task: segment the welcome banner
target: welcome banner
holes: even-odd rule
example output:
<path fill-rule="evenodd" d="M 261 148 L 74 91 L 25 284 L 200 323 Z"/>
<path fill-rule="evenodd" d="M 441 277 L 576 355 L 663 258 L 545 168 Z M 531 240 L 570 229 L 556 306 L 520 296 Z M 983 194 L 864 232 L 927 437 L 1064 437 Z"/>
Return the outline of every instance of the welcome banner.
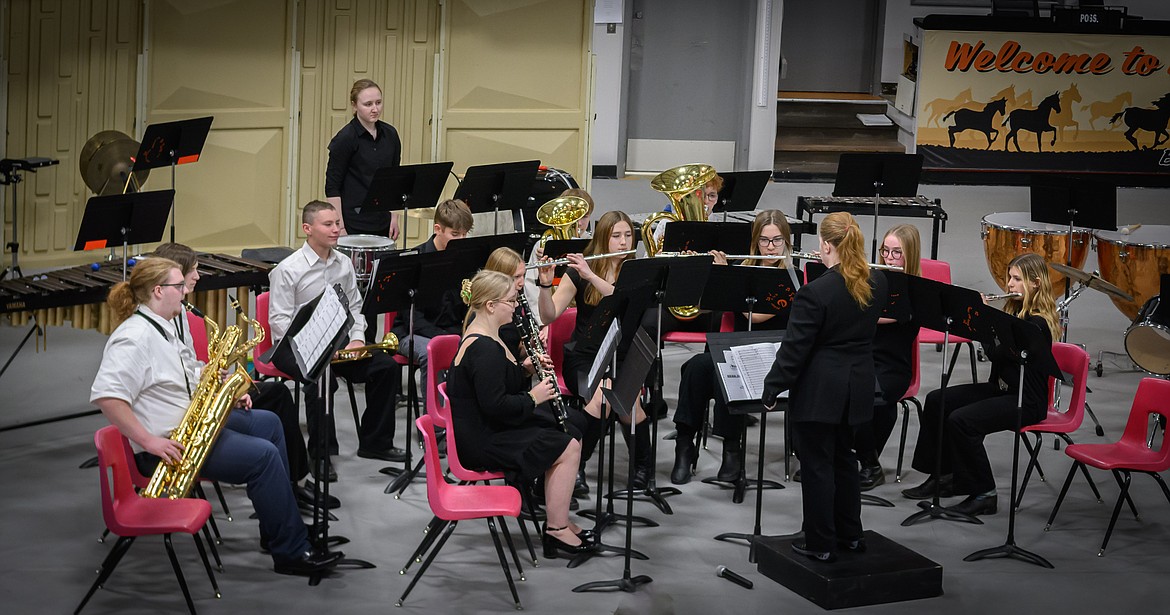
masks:
<path fill-rule="evenodd" d="M 1131 174 L 1170 174 L 1170 133 L 1166 132 L 1170 113 L 1170 37 L 1094 34 L 926 31 L 922 47 L 918 75 L 917 146 L 927 168 L 955 170 L 1103 172 Z"/>

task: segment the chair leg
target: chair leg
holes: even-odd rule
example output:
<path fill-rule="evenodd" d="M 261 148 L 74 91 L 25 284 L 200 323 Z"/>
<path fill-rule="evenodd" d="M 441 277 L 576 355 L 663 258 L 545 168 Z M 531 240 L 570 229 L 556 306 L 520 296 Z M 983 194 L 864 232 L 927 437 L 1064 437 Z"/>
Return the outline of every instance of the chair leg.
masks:
<path fill-rule="evenodd" d="M 445 544 L 455 529 L 457 522 L 451 521 L 448 525 L 437 545 L 428 553 L 427 557 L 418 571 L 396 603 L 396 606 L 401 607 L 409 594 L 425 572 L 436 556 Z"/>
<path fill-rule="evenodd" d="M 104 544 L 105 540 L 109 535 L 111 531 L 107 528 L 106 528 L 101 535 L 98 540 L 99 543 Z"/>
<path fill-rule="evenodd" d="M 198 532 L 192 534 L 195 543 L 200 556 L 213 588 L 215 592 L 216 598 L 222 598 L 221 593 L 215 578 L 210 564 L 201 538 Z"/>
<path fill-rule="evenodd" d="M 1109 524 L 1098 554 L 1099 558 L 1103 555 L 1109 541 L 1120 512 L 1123 500 L 1129 501 L 1131 508 L 1133 507 L 1132 501 L 1129 497 L 1128 491 L 1131 483 L 1131 476 L 1129 471 L 1125 470 L 1115 470 L 1115 475 L 1120 474 L 1117 479 L 1121 485 L 1121 493 L 1114 508 Z"/>
<path fill-rule="evenodd" d="M 1160 474 L 1151 472 L 1150 474 L 1157 482 L 1161 488 L 1169 503 L 1170 501 L 1170 489 L 1168 489 L 1167 485 L 1160 475 Z"/>
<path fill-rule="evenodd" d="M 497 530 L 493 519 L 488 517 L 487 522 L 500 563 L 504 572 L 517 610 L 522 610 L 522 605 L 518 596 L 517 590 L 505 557 Z"/>
<path fill-rule="evenodd" d="M 196 611 L 183 574 L 174 550 L 170 534 L 164 534 L 164 542 L 169 558 L 189 610 L 192 615 L 196 615 Z"/>
<path fill-rule="evenodd" d="M 539 567 L 539 562 L 534 547 L 531 536 L 523 519 L 518 517 L 517 521 L 532 561 L 533 567 Z M 537 530 L 539 533 L 539 526 L 537 526 Z"/>
<path fill-rule="evenodd" d="M 978 382 L 976 359 L 976 351 L 972 342 L 967 343 L 971 368 L 972 380 L 973 383 Z"/>
<path fill-rule="evenodd" d="M 217 494 L 220 503 L 224 511 L 226 519 L 231 523 L 233 520 L 230 509 L 227 504 L 224 494 L 218 481 L 212 481 L 213 487 Z"/>
<path fill-rule="evenodd" d="M 134 537 L 119 537 L 119 539 L 103 561 L 99 570 L 98 575 L 83 599 L 74 611 L 74 615 L 78 615 L 98 588 L 102 586 L 112 573 L 114 569 L 133 543 L 135 539 Z"/>
<path fill-rule="evenodd" d="M 1078 461 L 1074 461 L 1073 465 L 1070 469 L 1057 500 L 1046 524 L 1045 531 L 1049 531 L 1055 519 L 1060 506 L 1065 497 L 1077 470 L 1078 466 L 1083 467 L 1084 464 Z"/>
<path fill-rule="evenodd" d="M 909 406 L 907 400 L 900 400 L 900 404 L 902 408 L 902 420 L 900 441 L 896 467 L 895 481 L 901 483 L 901 477 L 906 440 L 908 432 Z"/>
<path fill-rule="evenodd" d="M 215 542 L 212 538 L 206 522 L 201 529 L 207 541 L 207 544 L 216 562 L 217 568 L 221 573 L 224 571 L 223 565 L 218 552 Z"/>
<path fill-rule="evenodd" d="M 423 556 L 429 548 L 440 535 L 448 522 L 434 516 L 424 530 L 424 537 L 410 557 L 400 570 L 399 574 L 404 575 L 409 568 L 416 562 L 421 562 Z"/>
<path fill-rule="evenodd" d="M 502 533 L 516 567 L 519 580 L 526 581 L 526 579 L 515 547 L 509 531 L 506 525 L 505 520 L 503 516 L 499 517 L 500 529 Z M 518 518 L 518 523 L 521 523 Z"/>
<path fill-rule="evenodd" d="M 1124 470 L 1113 470 L 1113 474 L 1117 483 L 1122 489 L 1122 494 L 1125 498 L 1136 520 L 1140 521 L 1141 519 L 1140 515 L 1137 510 L 1135 505 L 1125 488 L 1124 482 L 1128 479 L 1128 471 Z"/>
<path fill-rule="evenodd" d="M 1037 459 L 1041 445 L 1041 435 L 1036 433 L 1036 441 L 1034 445 L 1028 441 L 1027 434 L 1023 433 L 1017 433 L 1017 438 L 1022 441 L 1029 455 L 1029 461 L 1023 478 L 1020 482 L 1018 494 L 1013 506 L 1018 510 L 1021 503 L 1032 473 L 1033 469 L 1039 467 Z"/>
<path fill-rule="evenodd" d="M 346 382 L 349 399 L 350 399 L 352 415 L 354 420 L 355 427 L 360 437 L 360 422 L 355 392 L 353 384 L 347 378 Z"/>
<path fill-rule="evenodd" d="M 217 526 L 214 515 L 210 515 L 207 522 L 211 525 L 211 529 L 215 536 L 215 540 L 216 544 L 222 544 L 222 538 Z M 201 499 L 208 500 L 200 482 L 196 481 L 194 487 L 195 494 Z"/>

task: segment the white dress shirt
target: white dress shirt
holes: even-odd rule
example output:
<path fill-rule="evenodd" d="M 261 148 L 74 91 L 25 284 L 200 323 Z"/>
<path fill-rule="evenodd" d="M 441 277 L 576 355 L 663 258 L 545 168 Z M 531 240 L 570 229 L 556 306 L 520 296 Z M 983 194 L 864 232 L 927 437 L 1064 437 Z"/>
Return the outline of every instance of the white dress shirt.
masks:
<path fill-rule="evenodd" d="M 202 367 L 190 346 L 176 334 L 174 321 L 163 318 L 141 304 L 136 311 L 143 316 L 133 314 L 114 330 L 106 344 L 101 363 L 91 389 L 91 404 L 101 398 L 119 399 L 129 404 L 136 418 L 150 434 L 161 437 L 169 437 L 171 431 L 177 427 L 190 404 L 192 392 L 198 385 Z M 131 444 L 138 453 L 142 450 L 136 442 Z"/>
<path fill-rule="evenodd" d="M 298 309 L 321 294 L 327 285 L 339 284 L 348 299 L 349 309 L 354 321 L 349 333 L 349 340 L 364 341 L 366 320 L 362 312 L 362 297 L 357 288 L 355 271 L 351 260 L 336 250 L 331 250 L 327 259 L 321 259 L 306 242 L 301 249 L 288 256 L 270 271 L 269 326 L 273 343 L 277 344 L 287 331 Z"/>

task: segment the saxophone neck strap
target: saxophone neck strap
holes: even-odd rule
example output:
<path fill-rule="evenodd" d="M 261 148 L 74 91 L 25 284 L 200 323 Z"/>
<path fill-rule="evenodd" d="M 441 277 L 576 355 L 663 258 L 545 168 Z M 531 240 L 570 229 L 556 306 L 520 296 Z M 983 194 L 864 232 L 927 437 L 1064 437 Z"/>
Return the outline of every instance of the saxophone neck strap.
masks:
<path fill-rule="evenodd" d="M 167 335 L 164 329 L 161 325 L 139 310 L 135 310 L 134 314 L 140 316 L 150 324 L 169 344 L 173 342 Z M 186 389 L 190 398 L 192 396 L 189 378 L 187 374 L 186 366 L 181 353 L 178 356 L 180 369 L 183 373 Z"/>

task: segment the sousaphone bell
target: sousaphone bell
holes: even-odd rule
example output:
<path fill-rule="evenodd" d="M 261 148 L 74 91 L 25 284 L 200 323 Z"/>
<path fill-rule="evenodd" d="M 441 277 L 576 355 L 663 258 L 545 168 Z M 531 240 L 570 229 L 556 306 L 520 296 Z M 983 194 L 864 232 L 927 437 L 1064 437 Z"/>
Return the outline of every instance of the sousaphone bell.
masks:
<path fill-rule="evenodd" d="M 653 224 L 662 221 L 707 221 L 707 213 L 703 200 L 702 191 L 705 185 L 715 179 L 717 174 L 712 166 L 704 164 L 688 164 L 669 169 L 655 176 L 651 181 L 651 187 L 655 190 L 663 193 L 671 200 L 672 212 L 657 212 L 649 216 L 641 225 L 641 233 L 647 256 L 653 257 L 662 250 L 662 243 L 654 237 Z M 692 320 L 698 315 L 698 306 L 675 306 L 668 309 L 678 320 Z"/>

